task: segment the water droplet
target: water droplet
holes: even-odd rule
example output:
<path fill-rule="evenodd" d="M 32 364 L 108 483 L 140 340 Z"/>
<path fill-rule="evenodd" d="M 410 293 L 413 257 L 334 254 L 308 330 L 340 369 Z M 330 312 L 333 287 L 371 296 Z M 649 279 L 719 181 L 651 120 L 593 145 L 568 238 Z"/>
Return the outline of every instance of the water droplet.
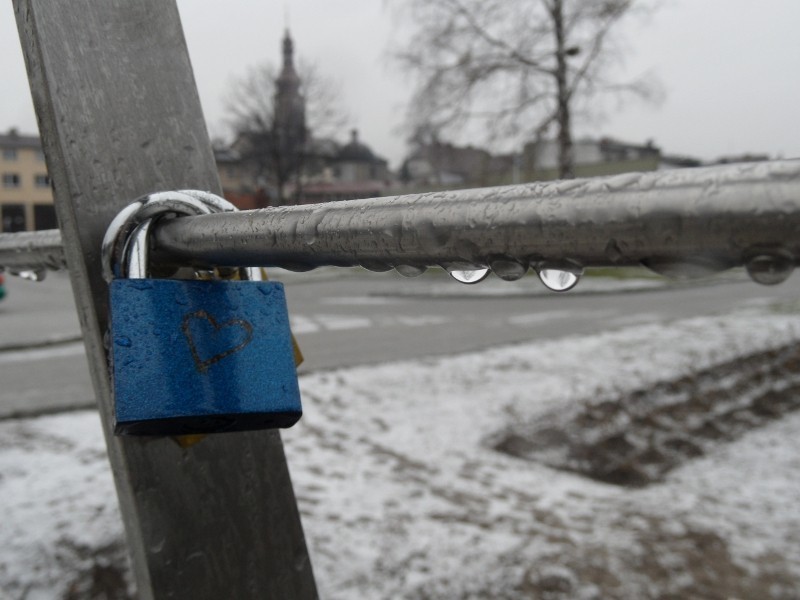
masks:
<path fill-rule="evenodd" d="M 272 296 L 276 293 L 275 289 L 273 286 L 269 286 L 259 285 L 257 288 L 259 292 L 263 295 L 267 297 L 271 297 Z"/>
<path fill-rule="evenodd" d="M 423 274 L 428 268 L 424 266 L 421 267 L 412 265 L 398 265 L 394 268 L 399 274 L 405 277 L 416 277 Z"/>
<path fill-rule="evenodd" d="M 119 336 L 115 338 L 115 344 L 119 346 L 126 347 L 130 347 L 132 346 L 132 342 L 130 338 L 126 336 Z"/>
<path fill-rule="evenodd" d="M 308 264 L 300 263 L 292 263 L 284 262 L 279 264 L 283 269 L 294 272 L 306 272 L 314 270 L 317 266 Z"/>
<path fill-rule="evenodd" d="M 489 274 L 490 270 L 487 268 L 478 268 L 480 269 L 464 270 L 453 270 L 449 271 L 450 274 L 455 280 L 465 284 L 473 284 L 478 283 L 485 279 Z"/>
<path fill-rule="evenodd" d="M 517 261 L 509 259 L 497 259 L 490 263 L 491 269 L 498 277 L 506 281 L 515 281 L 523 277 L 527 271 L 527 266 Z"/>
<path fill-rule="evenodd" d="M 320 226 L 327 213 L 326 207 L 321 209 L 316 209 L 308 218 L 303 221 L 297 221 L 297 228 L 302 234 L 303 240 L 306 245 L 310 246 L 314 245 L 320 232 Z"/>
<path fill-rule="evenodd" d="M 792 273 L 794 269 L 794 262 L 791 257 L 783 254 L 772 254 L 770 255 L 759 255 L 749 260 L 746 264 L 746 268 L 749 275 L 754 282 L 764 285 L 776 285 L 786 280 Z"/>
<path fill-rule="evenodd" d="M 624 255 L 622 251 L 619 246 L 618 242 L 614 238 L 610 239 L 605 248 L 605 253 L 607 257 L 612 263 L 616 263 L 622 259 Z"/>
<path fill-rule="evenodd" d="M 539 277 L 543 284 L 551 290 L 559 292 L 567 291 L 573 288 L 579 281 L 584 271 L 582 266 L 571 261 L 565 261 L 553 263 L 543 263 L 538 265 L 536 269 Z"/>
<path fill-rule="evenodd" d="M 374 261 L 363 261 L 359 264 L 365 269 L 374 272 L 385 272 L 390 271 L 392 267 L 384 262 Z"/>
<path fill-rule="evenodd" d="M 165 546 L 166 541 L 165 537 L 160 537 L 159 539 L 150 543 L 150 552 L 153 554 L 158 554 L 162 552 Z"/>
<path fill-rule="evenodd" d="M 550 269 L 546 268 L 538 271 L 539 278 L 545 286 L 554 291 L 561 292 L 567 291 L 572 288 L 578 283 L 580 276 L 574 273 L 557 269 Z"/>
<path fill-rule="evenodd" d="M 23 279 L 35 282 L 43 281 L 46 277 L 47 272 L 43 268 L 38 270 L 32 270 L 12 271 L 11 274 L 19 277 Z"/>

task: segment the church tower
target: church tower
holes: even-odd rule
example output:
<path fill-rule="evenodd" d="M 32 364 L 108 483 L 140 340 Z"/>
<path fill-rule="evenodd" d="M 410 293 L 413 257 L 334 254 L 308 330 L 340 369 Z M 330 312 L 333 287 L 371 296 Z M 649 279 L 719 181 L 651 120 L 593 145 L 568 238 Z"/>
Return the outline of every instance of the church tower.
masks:
<path fill-rule="evenodd" d="M 274 122 L 275 129 L 282 146 L 291 153 L 295 153 L 304 146 L 307 134 L 306 127 L 305 100 L 300 90 L 301 81 L 295 69 L 293 59 L 293 41 L 287 28 L 282 42 L 283 60 L 282 69 L 276 81 L 274 104 L 275 109 Z"/>

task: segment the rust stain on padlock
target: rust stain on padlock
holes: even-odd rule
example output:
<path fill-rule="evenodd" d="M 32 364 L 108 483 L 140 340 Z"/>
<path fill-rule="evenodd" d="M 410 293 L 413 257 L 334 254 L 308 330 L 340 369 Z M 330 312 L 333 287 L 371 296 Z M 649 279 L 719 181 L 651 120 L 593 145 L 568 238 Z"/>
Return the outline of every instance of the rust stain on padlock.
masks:
<path fill-rule="evenodd" d="M 191 435 L 172 436 L 172 439 L 182 448 L 188 448 L 198 443 L 204 439 L 208 434 L 189 434 Z"/>
<path fill-rule="evenodd" d="M 304 357 L 296 340 L 292 333 L 291 339 L 293 348 L 293 353 L 295 365 L 297 368 L 304 361 Z"/>

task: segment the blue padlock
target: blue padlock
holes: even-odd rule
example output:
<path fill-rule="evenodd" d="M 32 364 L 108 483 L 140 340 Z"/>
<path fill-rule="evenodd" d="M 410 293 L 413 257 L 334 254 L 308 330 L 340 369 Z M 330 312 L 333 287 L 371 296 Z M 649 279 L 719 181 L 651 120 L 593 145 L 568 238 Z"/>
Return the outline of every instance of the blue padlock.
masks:
<path fill-rule="evenodd" d="M 302 412 L 283 284 L 268 281 L 190 280 L 139 278 L 146 275 L 146 254 L 130 250 L 129 277 L 114 279 L 110 285 L 110 352 L 113 375 L 116 420 L 115 433 L 125 435 L 177 435 L 251 430 L 292 426 L 300 417 Z M 133 234 L 129 247 L 145 249 L 149 220 Z"/>

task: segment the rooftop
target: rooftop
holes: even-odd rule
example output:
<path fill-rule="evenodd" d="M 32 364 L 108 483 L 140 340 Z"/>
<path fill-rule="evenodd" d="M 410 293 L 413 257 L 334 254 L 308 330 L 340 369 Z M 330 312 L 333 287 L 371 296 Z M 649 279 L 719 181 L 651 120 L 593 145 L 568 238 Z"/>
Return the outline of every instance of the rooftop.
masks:
<path fill-rule="evenodd" d="M 0 147 L 5 148 L 22 148 L 41 149 L 41 142 L 38 135 L 30 135 L 20 134 L 16 128 L 10 128 L 6 134 L 0 134 Z"/>
<path fill-rule="evenodd" d="M 359 141 L 357 129 L 351 130 L 351 141 L 340 149 L 337 158 L 344 161 L 378 162 L 383 160 L 380 157 L 376 156 L 368 146 Z"/>

